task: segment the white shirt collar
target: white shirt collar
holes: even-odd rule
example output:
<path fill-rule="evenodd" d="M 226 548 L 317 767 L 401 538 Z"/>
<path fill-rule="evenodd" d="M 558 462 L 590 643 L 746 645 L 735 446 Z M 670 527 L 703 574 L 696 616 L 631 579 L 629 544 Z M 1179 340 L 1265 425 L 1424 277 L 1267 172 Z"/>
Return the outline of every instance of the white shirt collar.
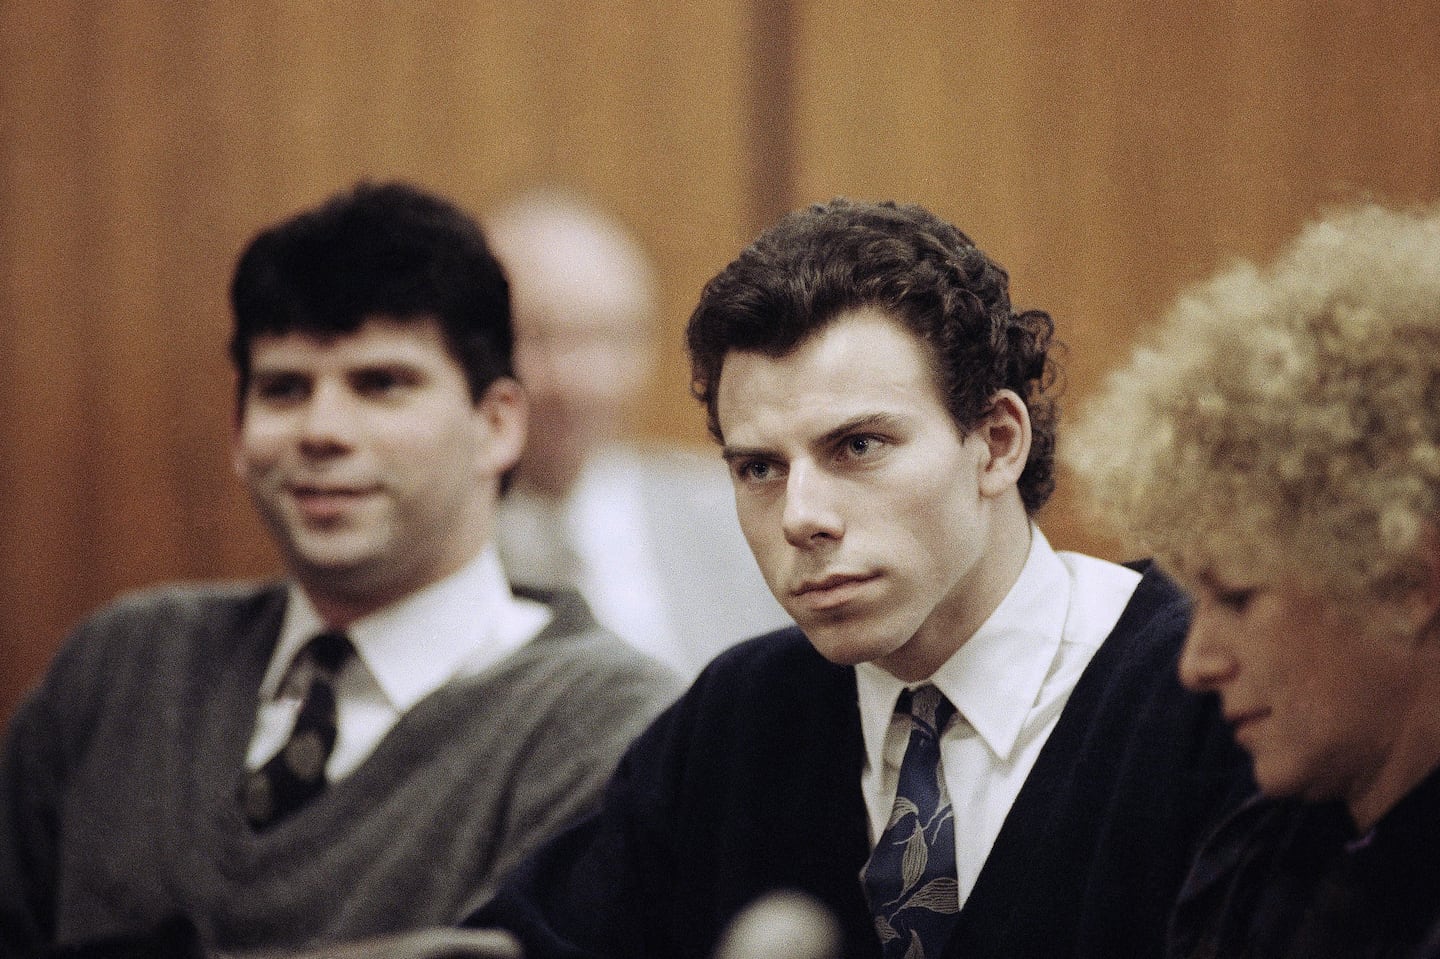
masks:
<path fill-rule="evenodd" d="M 396 712 L 403 712 L 453 677 L 481 672 L 540 632 L 552 614 L 544 605 L 513 596 L 493 544 L 455 573 L 352 623 L 347 630 L 359 656 Z M 278 643 L 259 693 L 263 702 L 275 697 L 291 662 L 306 641 L 327 627 L 302 589 L 292 582 Z"/>
<path fill-rule="evenodd" d="M 1064 564 L 1041 531 L 1032 525 L 1030 549 L 1021 573 L 1001 603 L 967 641 L 927 681 L 935 684 L 974 728 L 997 759 L 1003 762 L 1011 753 L 1057 656 L 1065 628 L 1072 584 Z M 872 763 L 879 762 L 897 697 L 902 689 L 922 683 L 905 683 L 872 662 L 857 665 L 857 687 L 866 751 Z"/>

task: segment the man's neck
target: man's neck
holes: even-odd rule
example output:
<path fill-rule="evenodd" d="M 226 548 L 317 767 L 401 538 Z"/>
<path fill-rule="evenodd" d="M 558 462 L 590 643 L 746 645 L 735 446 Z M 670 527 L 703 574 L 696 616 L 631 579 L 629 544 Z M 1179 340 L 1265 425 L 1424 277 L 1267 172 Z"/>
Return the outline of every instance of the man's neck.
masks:
<path fill-rule="evenodd" d="M 411 578 L 389 579 L 384 582 L 318 582 L 296 575 L 296 582 L 327 626 L 334 629 L 347 629 L 355 622 L 402 601 L 451 577 L 474 561 L 483 552 L 488 540 L 482 540 L 479 546 L 457 560 L 429 571 L 427 575 L 417 575 Z"/>
<path fill-rule="evenodd" d="M 1000 511 L 987 548 L 968 575 L 956 586 L 950 598 L 935 611 L 912 640 L 894 654 L 875 663 L 906 683 L 927 679 L 957 652 L 997 609 L 1019 578 L 1029 555 L 1032 533 L 1029 517 L 1019 505 L 1017 496 L 1016 509 Z"/>

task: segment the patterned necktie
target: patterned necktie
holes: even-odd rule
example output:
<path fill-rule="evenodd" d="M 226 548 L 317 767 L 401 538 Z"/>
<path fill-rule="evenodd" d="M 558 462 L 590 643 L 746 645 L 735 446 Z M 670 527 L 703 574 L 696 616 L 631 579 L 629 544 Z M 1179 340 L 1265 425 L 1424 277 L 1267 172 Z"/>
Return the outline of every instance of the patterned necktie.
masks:
<path fill-rule="evenodd" d="M 926 684 L 912 693 L 907 690 L 900 695 L 895 712 L 909 714 L 912 728 L 900 772 L 896 799 L 890 819 L 860 876 L 886 959 L 934 959 L 942 953 L 959 913 L 954 817 L 940 766 L 940 735 L 957 710 L 934 685 Z"/>
<path fill-rule="evenodd" d="M 291 668 L 292 673 L 308 663 L 311 678 L 290 737 L 285 746 L 259 769 L 247 775 L 242 794 L 242 804 L 246 817 L 254 828 L 262 829 L 274 824 L 319 794 L 326 786 L 325 767 L 336 740 L 336 719 L 335 678 L 341 666 L 355 649 L 344 632 L 327 632 L 314 637 L 297 655 Z"/>

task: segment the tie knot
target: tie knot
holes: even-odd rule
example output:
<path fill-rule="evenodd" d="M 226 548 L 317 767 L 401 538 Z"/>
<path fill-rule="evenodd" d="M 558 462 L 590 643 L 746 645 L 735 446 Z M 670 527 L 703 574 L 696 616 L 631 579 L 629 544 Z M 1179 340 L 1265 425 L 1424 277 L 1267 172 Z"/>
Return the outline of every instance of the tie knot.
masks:
<path fill-rule="evenodd" d="M 306 646 L 304 652 L 316 664 L 317 668 L 332 677 L 353 650 L 353 646 L 347 635 L 342 631 L 329 631 L 320 634 L 311 639 Z"/>
<path fill-rule="evenodd" d="M 909 714 L 913 721 L 933 732 L 937 736 L 941 734 L 957 711 L 955 707 L 935 685 L 927 683 L 912 691 L 907 689 L 902 692 L 897 703 L 896 711 Z"/>

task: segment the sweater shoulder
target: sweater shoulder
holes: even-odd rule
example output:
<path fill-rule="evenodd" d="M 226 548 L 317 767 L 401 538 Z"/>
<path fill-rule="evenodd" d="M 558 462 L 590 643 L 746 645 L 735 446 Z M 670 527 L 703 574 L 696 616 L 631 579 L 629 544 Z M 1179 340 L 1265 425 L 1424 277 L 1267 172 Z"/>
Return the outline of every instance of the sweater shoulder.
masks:
<path fill-rule="evenodd" d="M 1106 640 L 1103 649 L 1110 655 L 1122 654 L 1126 660 L 1140 660 L 1153 664 L 1158 660 L 1171 661 L 1178 657 L 1189 626 L 1191 603 L 1187 595 L 1163 571 L 1155 562 L 1147 560 L 1124 564 L 1141 573 L 1141 578 L 1124 610 Z"/>
<path fill-rule="evenodd" d="M 284 603 L 285 589 L 282 583 L 237 582 L 192 582 L 167 584 L 123 593 L 91 615 L 82 625 L 81 630 L 90 632 L 147 628 L 157 625 L 181 626 L 194 623 L 226 624 L 247 620 L 261 608 Z"/>
<path fill-rule="evenodd" d="M 835 676 L 852 672 L 849 668 L 837 666 L 825 660 L 814 648 L 799 628 L 792 625 L 740 642 L 716 656 L 701 673 L 696 686 L 717 685 L 733 689 L 746 688 L 765 690 L 778 686 L 787 686 L 809 677 Z"/>
<path fill-rule="evenodd" d="M 187 658 L 190 651 L 216 645 L 233 645 L 239 635 L 271 621 L 277 624 L 285 603 L 284 584 L 224 583 L 189 583 L 167 585 L 124 593 L 83 620 L 63 642 L 46 676 L 49 683 L 97 673 L 110 685 L 138 670 L 148 670 Z"/>
<path fill-rule="evenodd" d="M 1200 762 L 1199 755 L 1214 753 L 1203 763 L 1228 768 L 1233 764 L 1229 739 L 1214 696 L 1187 691 L 1178 678 L 1178 662 L 1189 625 L 1190 603 L 1184 592 L 1153 563 L 1133 564 L 1143 575 L 1119 620 L 1083 672 L 1052 738 L 1071 751 L 1087 747 L 1106 754 L 1120 742 L 1135 748 L 1142 743 L 1181 764 Z"/>
<path fill-rule="evenodd" d="M 836 665 L 822 658 L 798 627 L 789 626 L 742 642 L 718 655 L 704 668 L 677 705 L 678 720 L 699 735 L 719 734 L 722 729 L 742 739 L 755 736 L 771 739 L 777 727 L 796 732 L 803 726 L 832 723 L 838 709 L 849 713 L 856 709 L 854 667 Z"/>
<path fill-rule="evenodd" d="M 532 642 L 522 647 L 515 659 L 522 664 L 534 661 L 542 663 L 547 671 L 558 672 L 568 668 L 605 682 L 630 679 L 661 682 L 678 687 L 679 679 L 667 666 L 628 643 L 598 622 L 584 599 L 577 591 L 568 588 L 550 589 L 516 586 L 515 594 L 547 606 L 551 613 L 551 621 Z"/>
<path fill-rule="evenodd" d="M 595 620 L 584 600 L 573 590 L 516 589 L 516 593 L 549 606 L 553 620 L 540 634 L 489 671 L 461 685 L 460 695 L 473 686 L 485 697 L 499 696 L 545 713 L 562 726 L 593 735 L 604 726 L 618 724 L 634 735 L 640 719 L 647 721 L 676 698 L 684 687 L 679 676 L 670 668 L 625 642 Z"/>
<path fill-rule="evenodd" d="M 38 684 L 29 691 L 17 713 L 17 723 L 23 721 L 69 753 L 77 756 L 100 729 L 122 729 L 134 724 L 136 715 L 153 715 L 194 693 L 197 672 L 203 669 L 230 674 L 242 638 L 279 621 L 285 601 L 284 585 L 224 584 L 174 584 L 124 593 L 83 620 L 63 642 Z M 250 650 L 255 655 L 263 655 L 266 650 Z"/>

